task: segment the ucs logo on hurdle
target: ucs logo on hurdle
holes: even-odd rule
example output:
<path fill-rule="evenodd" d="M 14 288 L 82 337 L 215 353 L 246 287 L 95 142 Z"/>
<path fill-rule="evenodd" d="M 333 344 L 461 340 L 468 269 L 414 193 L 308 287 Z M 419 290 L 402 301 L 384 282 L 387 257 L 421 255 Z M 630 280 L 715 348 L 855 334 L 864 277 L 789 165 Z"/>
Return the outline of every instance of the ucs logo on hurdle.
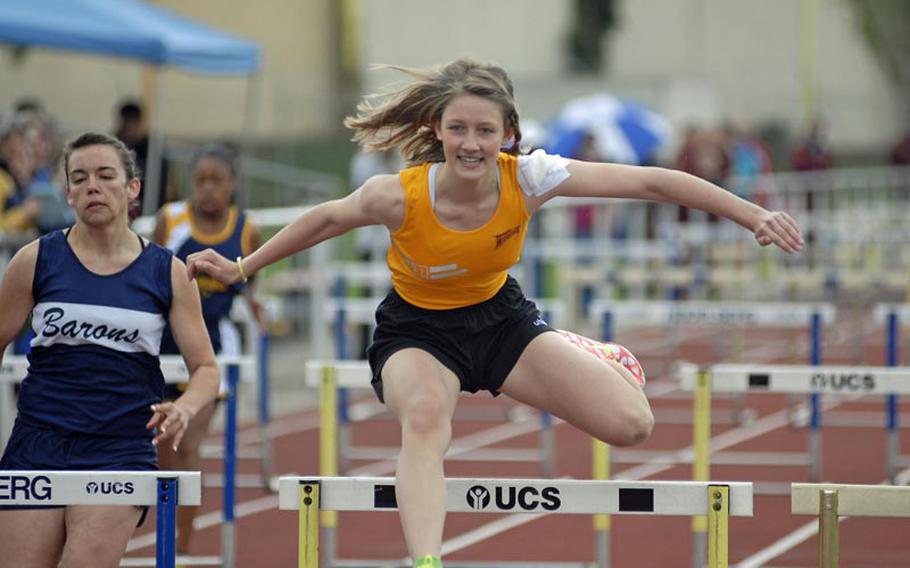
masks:
<path fill-rule="evenodd" d="M 513 486 L 506 487 L 496 486 L 491 494 L 489 489 L 480 485 L 470 487 L 466 494 L 466 502 L 473 509 L 478 511 L 487 509 L 492 502 L 496 509 L 506 511 L 513 510 L 517 506 L 527 511 L 532 511 L 539 508 L 549 511 L 558 510 L 561 506 L 559 489 L 555 487 L 545 487 L 539 490 L 535 487 L 530 486 L 517 488 Z"/>
<path fill-rule="evenodd" d="M 0 501 L 10 501 L 20 499 L 26 500 L 41 501 L 50 500 L 52 497 L 52 483 L 48 477 L 41 475 L 33 477 L 21 475 L 0 475 Z"/>
<path fill-rule="evenodd" d="M 122 482 L 118 481 L 110 482 L 98 482 L 92 481 L 87 483 L 85 489 L 87 493 L 91 495 L 100 494 L 108 495 L 113 494 L 119 495 L 123 494 L 126 495 L 133 494 L 134 490 L 134 486 L 133 482 Z"/>
<path fill-rule="evenodd" d="M 812 389 L 820 391 L 839 392 L 847 391 L 850 392 L 870 392 L 875 390 L 876 384 L 876 380 L 874 375 L 867 373 L 863 374 L 855 373 L 832 373 L 813 373 L 810 380 Z"/>

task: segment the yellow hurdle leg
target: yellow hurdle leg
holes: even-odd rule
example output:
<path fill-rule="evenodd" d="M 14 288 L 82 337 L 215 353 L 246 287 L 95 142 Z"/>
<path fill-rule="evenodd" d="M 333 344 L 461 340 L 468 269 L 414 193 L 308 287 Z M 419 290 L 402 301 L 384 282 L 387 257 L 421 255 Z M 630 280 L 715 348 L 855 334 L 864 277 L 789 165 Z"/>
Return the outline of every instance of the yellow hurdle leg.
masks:
<path fill-rule="evenodd" d="M 839 528 L 838 495 L 837 490 L 821 490 L 819 497 L 819 568 L 837 568 L 839 564 Z"/>
<path fill-rule="evenodd" d="M 729 508 L 729 487 L 724 485 L 708 485 L 708 497 L 709 509 L 707 518 L 708 530 L 708 568 L 728 568 L 728 530 Z"/>
<path fill-rule="evenodd" d="M 594 514 L 593 519 L 593 525 L 595 532 L 595 556 L 597 568 L 610 568 L 610 516 L 605 514 Z M 608 480 L 610 476 L 610 447 L 600 440 L 592 439 L 593 443 L 592 453 L 593 461 L 592 471 L 594 480 Z"/>
<path fill-rule="evenodd" d="M 319 469 L 321 477 L 336 477 L 338 473 L 338 454 L 339 450 L 338 421 L 338 401 L 336 371 L 333 365 L 325 365 L 322 369 L 322 381 L 320 391 L 320 464 Z M 322 529 L 320 539 L 323 545 L 322 551 L 326 559 L 325 563 L 329 566 L 334 565 L 336 553 L 336 528 L 338 520 L 338 512 L 329 510 L 325 510 L 320 513 Z"/>
<path fill-rule="evenodd" d="M 301 482 L 299 496 L 300 500 L 299 513 L 299 547 L 298 568 L 319 568 L 319 540 L 320 536 L 319 515 L 319 483 L 314 481 Z"/>
<path fill-rule="evenodd" d="M 710 473 L 710 449 L 709 445 L 711 425 L 711 398 L 710 373 L 705 370 L 699 370 L 696 376 L 696 387 L 694 395 L 694 409 L 693 440 L 694 456 L 692 477 L 693 481 L 708 481 Z M 707 520 L 705 515 L 697 515 L 692 517 L 693 545 L 693 566 L 700 568 L 705 565 L 705 543 L 707 527 Z"/>

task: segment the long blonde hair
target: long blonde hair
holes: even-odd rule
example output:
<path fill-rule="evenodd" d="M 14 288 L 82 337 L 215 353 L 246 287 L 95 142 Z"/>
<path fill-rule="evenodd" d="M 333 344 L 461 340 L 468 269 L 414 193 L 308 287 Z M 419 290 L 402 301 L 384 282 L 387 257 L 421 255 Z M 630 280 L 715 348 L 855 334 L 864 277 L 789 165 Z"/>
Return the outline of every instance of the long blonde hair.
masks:
<path fill-rule="evenodd" d="M 438 124 L 447 105 L 454 97 L 464 94 L 479 96 L 497 103 L 502 107 L 505 129 L 514 129 L 514 139 L 510 147 L 503 150 L 514 155 L 518 154 L 521 137 L 518 114 L 514 99 L 513 86 L 506 72 L 499 66 L 479 63 L 468 59 L 458 59 L 440 68 L 418 69 L 387 65 L 379 68 L 395 69 L 408 75 L 415 81 L 399 90 L 367 97 L 357 106 L 357 115 L 345 117 L 344 125 L 354 131 L 352 140 L 359 143 L 365 151 L 387 150 L 397 147 L 405 160 L 410 164 L 444 161 L 442 143 L 436 138 L 434 127 Z M 371 100 L 383 99 L 375 105 Z"/>

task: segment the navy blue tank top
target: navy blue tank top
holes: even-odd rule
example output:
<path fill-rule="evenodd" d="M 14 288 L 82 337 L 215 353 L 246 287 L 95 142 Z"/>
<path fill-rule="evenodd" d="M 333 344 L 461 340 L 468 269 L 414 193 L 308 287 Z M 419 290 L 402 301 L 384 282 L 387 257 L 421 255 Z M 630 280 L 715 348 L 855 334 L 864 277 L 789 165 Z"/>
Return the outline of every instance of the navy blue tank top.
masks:
<path fill-rule="evenodd" d="M 32 314 L 32 325 L 35 335 L 31 342 L 28 373 L 22 383 L 18 401 L 19 419 L 29 424 L 83 433 L 123 437 L 152 437 L 145 425 L 151 417 L 150 405 L 162 399 L 164 383 L 158 359 L 161 337 L 172 300 L 171 275 L 172 254 L 167 249 L 150 243 L 128 267 L 113 275 L 99 275 L 90 271 L 80 262 L 61 231 L 55 231 L 40 239 L 32 292 L 35 303 Z"/>

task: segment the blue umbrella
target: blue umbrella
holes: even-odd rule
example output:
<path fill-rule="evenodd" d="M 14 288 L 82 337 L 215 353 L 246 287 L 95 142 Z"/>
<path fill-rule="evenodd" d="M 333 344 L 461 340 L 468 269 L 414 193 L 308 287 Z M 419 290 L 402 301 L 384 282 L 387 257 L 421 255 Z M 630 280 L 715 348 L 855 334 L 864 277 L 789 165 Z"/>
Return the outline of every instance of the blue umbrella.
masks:
<path fill-rule="evenodd" d="M 646 164 L 652 162 L 656 154 L 669 139 L 672 130 L 667 119 L 637 102 L 619 99 L 607 93 L 571 100 L 548 125 L 545 149 L 550 153 L 571 157 L 577 155 L 586 136 L 591 134 L 595 149 L 602 160 L 630 164 Z"/>

